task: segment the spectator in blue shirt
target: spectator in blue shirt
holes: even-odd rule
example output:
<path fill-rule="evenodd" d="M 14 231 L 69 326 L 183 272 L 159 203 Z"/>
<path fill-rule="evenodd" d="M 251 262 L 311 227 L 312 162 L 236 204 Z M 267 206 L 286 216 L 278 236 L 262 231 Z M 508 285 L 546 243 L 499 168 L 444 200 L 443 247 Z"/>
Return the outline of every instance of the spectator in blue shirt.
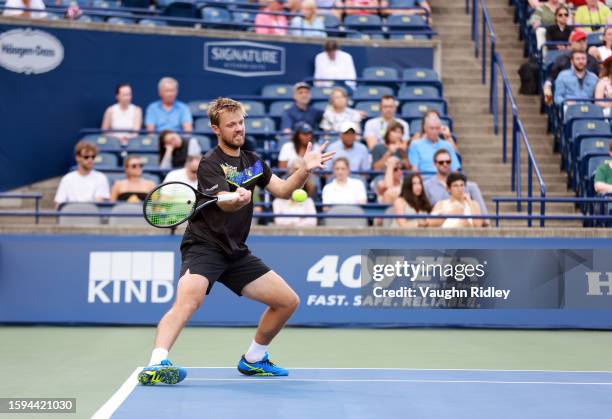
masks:
<path fill-rule="evenodd" d="M 335 152 L 335 158 L 344 157 L 349 161 L 350 171 L 365 171 L 370 169 L 371 161 L 367 147 L 360 142 L 357 142 L 357 127 L 355 123 L 348 121 L 346 121 L 341 124 L 340 130 L 341 134 L 340 139 L 330 144 L 326 151 L 331 152 Z M 332 163 L 331 161 L 327 163 L 328 169 L 331 169 Z"/>
<path fill-rule="evenodd" d="M 571 55 L 571 61 L 572 65 L 570 69 L 564 70 L 560 73 L 555 82 L 554 102 L 557 106 L 573 104 L 574 101 L 565 101 L 569 98 L 588 99 L 593 98 L 596 85 L 598 81 L 598 77 L 586 69 L 587 63 L 587 52 L 574 50 Z"/>
<path fill-rule="evenodd" d="M 314 128 L 319 126 L 323 115 L 323 111 L 310 106 L 311 94 L 309 85 L 303 82 L 299 82 L 294 87 L 294 104 L 282 115 L 281 124 L 281 129 L 286 133 L 291 133 L 298 122 L 305 122 Z"/>
<path fill-rule="evenodd" d="M 147 108 L 145 116 L 145 125 L 148 132 L 168 130 L 189 133 L 193 130 L 192 117 L 191 113 L 188 107 L 185 103 L 176 100 L 178 93 L 178 83 L 175 79 L 168 77 L 164 77 L 159 81 L 158 86 L 159 95 L 161 100 L 151 103 Z"/>
<path fill-rule="evenodd" d="M 409 148 L 409 160 L 412 165 L 412 170 L 420 172 L 426 177 L 436 173 L 436 168 L 434 165 L 434 155 L 437 150 L 446 149 L 451 157 L 451 171 L 458 171 L 461 167 L 458 157 L 452 145 L 447 141 L 440 138 L 442 126 L 439 116 L 431 114 L 424 119 L 423 128 L 425 134 L 423 138 L 413 141 Z"/>

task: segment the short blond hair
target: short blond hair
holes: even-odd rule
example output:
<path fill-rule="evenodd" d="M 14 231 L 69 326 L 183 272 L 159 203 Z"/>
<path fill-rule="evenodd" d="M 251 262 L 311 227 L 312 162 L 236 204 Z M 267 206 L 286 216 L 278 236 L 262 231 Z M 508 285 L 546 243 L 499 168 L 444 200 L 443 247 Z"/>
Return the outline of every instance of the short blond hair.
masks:
<path fill-rule="evenodd" d="M 246 110 L 241 102 L 228 98 L 219 97 L 211 102 L 208 109 L 208 117 L 211 125 L 219 126 L 220 118 L 222 113 L 227 112 L 240 112 L 243 117 L 247 116 Z"/>
<path fill-rule="evenodd" d="M 87 151 L 91 152 L 95 154 L 98 154 L 98 149 L 96 144 L 92 142 L 90 142 L 86 140 L 80 140 L 76 145 L 74 150 L 75 154 L 75 155 L 80 156 L 83 151 Z"/>

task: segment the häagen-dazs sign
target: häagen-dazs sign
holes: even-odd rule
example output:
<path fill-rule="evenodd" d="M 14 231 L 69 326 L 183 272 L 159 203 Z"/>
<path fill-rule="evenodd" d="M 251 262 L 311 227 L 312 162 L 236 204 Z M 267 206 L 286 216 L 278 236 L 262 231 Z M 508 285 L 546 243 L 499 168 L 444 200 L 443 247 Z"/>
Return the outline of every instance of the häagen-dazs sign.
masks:
<path fill-rule="evenodd" d="M 285 61 L 286 55 L 285 48 L 252 42 L 230 42 L 207 42 L 204 46 L 204 69 L 208 71 L 216 72 L 233 75 L 241 77 L 253 77 L 277 75 L 281 75 L 285 73 Z"/>
<path fill-rule="evenodd" d="M 63 60 L 64 56 L 64 49 L 61 43 L 57 38 L 50 34 L 39 30 L 25 29 L 16 29 L 0 33 L 0 66 L 8 70 L 19 73 L 30 74 L 41 74 L 52 70 L 59 66 Z"/>

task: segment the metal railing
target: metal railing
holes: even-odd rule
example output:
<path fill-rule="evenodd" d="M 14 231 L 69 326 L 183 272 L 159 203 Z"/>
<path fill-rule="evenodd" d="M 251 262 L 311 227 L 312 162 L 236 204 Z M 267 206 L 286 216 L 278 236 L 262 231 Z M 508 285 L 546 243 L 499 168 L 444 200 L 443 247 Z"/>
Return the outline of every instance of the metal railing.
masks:
<path fill-rule="evenodd" d="M 487 58 L 489 62 L 489 111 L 492 115 L 495 135 L 499 135 L 499 123 L 500 113 L 499 106 L 498 77 L 501 77 L 503 98 L 501 114 L 502 122 L 502 161 L 507 164 L 508 120 L 509 114 L 512 118 L 511 132 L 512 152 L 511 190 L 516 193 L 516 198 L 523 198 L 522 176 L 524 167 L 521 158 L 521 143 L 525 148 L 527 155 L 527 197 L 533 197 L 533 173 L 535 173 L 539 186 L 540 197 L 544 198 L 546 194 L 546 187 L 523 125 L 518 113 L 518 109 L 506 71 L 501 57 L 496 50 L 496 38 L 492 22 L 486 4 L 486 0 L 472 0 L 471 7 L 471 33 L 475 51 L 475 56 L 481 58 L 482 73 L 481 78 L 482 84 L 486 84 L 487 68 Z M 544 226 L 545 218 L 545 206 L 543 202 L 540 208 L 540 227 Z M 532 215 L 532 202 L 527 200 L 527 207 L 528 215 Z M 518 211 L 522 210 L 522 202 L 520 199 L 516 201 Z M 489 51 L 487 56 L 487 35 L 488 37 Z M 510 105 L 510 114 L 508 111 L 508 101 Z M 529 226 L 531 226 L 531 218 L 529 218 Z M 481 31 L 478 30 L 481 24 Z"/>
<path fill-rule="evenodd" d="M 38 213 L 40 212 L 40 201 L 43 197 L 41 193 L 0 193 L 0 199 L 33 199 L 35 202 L 35 223 L 38 224 L 39 222 L 39 217 Z"/>

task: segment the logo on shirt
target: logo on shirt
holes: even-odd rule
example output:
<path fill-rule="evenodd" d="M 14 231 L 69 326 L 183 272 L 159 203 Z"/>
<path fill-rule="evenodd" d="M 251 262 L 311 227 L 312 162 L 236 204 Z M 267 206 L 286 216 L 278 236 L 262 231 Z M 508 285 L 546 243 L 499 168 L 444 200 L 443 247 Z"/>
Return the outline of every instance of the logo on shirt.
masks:
<path fill-rule="evenodd" d="M 255 164 L 242 170 L 243 171 L 238 171 L 237 168 L 226 163 L 221 164 L 221 167 L 225 175 L 227 182 L 237 187 L 241 186 L 250 181 L 262 175 L 263 173 L 263 167 L 262 162 L 258 160 Z"/>
<path fill-rule="evenodd" d="M 233 75 L 241 77 L 258 77 L 285 74 L 285 66 L 286 52 L 284 47 L 273 46 L 265 44 L 250 42 L 206 42 L 204 45 L 204 70 L 209 71 Z"/>
<path fill-rule="evenodd" d="M 205 189 L 205 192 L 212 192 L 218 188 L 218 184 L 216 184 L 211 187 L 207 189 Z"/>
<path fill-rule="evenodd" d="M 0 34 L 0 65 L 7 70 L 28 75 L 45 73 L 54 69 L 60 65 L 64 57 L 64 49 L 62 43 L 54 36 L 44 31 L 28 29 L 16 29 Z"/>

